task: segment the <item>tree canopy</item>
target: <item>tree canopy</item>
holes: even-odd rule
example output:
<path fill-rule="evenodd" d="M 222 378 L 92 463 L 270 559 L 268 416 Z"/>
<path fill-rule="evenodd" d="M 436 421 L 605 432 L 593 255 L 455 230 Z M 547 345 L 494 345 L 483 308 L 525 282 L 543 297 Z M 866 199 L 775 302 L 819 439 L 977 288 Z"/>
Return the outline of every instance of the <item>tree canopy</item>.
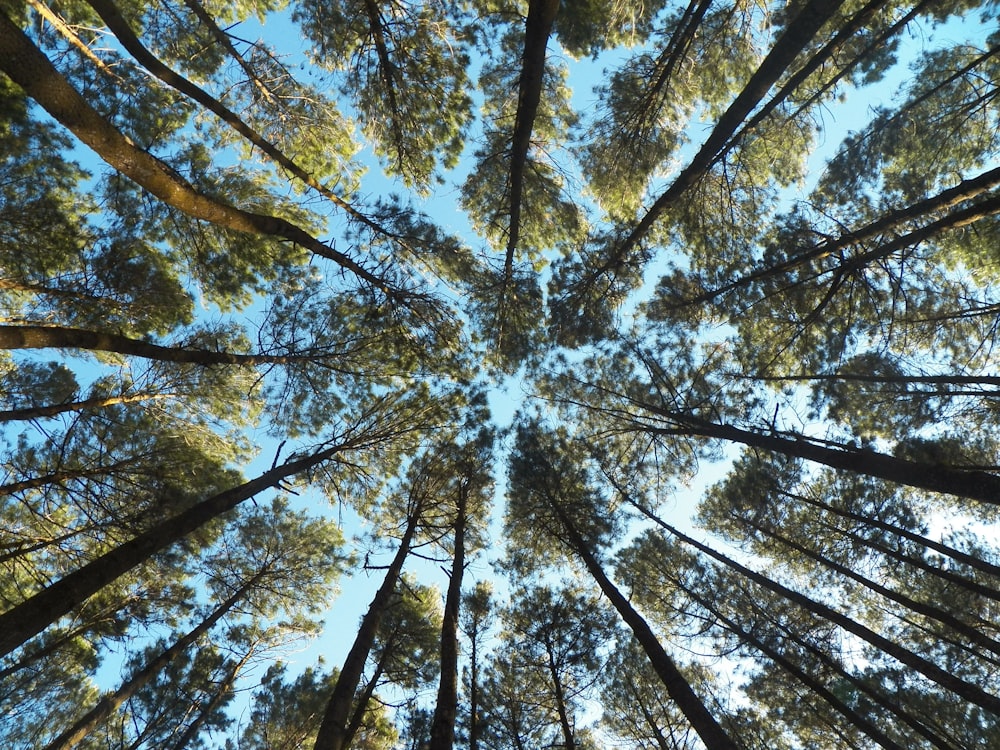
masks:
<path fill-rule="evenodd" d="M 965 0 L 465 0 L 455 3 L 414 0 L 0 0 L 0 742 L 6 748 L 493 750 L 631 748 L 656 750 L 973 749 L 1000 746 L 1000 325 L 1000 6 Z"/>

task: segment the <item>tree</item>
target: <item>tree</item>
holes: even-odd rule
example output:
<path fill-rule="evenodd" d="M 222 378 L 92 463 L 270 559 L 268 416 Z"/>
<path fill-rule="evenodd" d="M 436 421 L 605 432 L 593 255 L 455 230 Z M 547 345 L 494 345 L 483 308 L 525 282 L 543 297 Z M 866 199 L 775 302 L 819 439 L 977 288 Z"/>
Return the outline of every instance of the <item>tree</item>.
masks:
<path fill-rule="evenodd" d="M 965 0 L 724 0 L 513 0 L 433 1 L 7 0 L 0 13 L 0 740 L 15 747 L 233 747 L 587 748 L 622 743 L 651 748 L 977 748 L 997 744 L 1000 576 L 1000 448 L 997 394 L 1000 33 L 992 4 Z M 330 590 L 338 574 L 372 590 L 333 672 L 289 658 L 282 645 L 356 620 Z"/>

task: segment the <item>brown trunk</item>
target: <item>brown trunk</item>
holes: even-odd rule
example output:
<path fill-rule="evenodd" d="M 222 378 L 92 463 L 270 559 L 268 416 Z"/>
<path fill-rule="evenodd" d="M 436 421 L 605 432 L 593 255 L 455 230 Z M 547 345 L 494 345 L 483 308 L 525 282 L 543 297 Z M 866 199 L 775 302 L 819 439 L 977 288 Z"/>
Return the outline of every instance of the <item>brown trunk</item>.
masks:
<path fill-rule="evenodd" d="M 22 421 L 53 417 L 64 413 L 81 411 L 89 409 L 99 409 L 116 405 L 170 398 L 170 394 L 141 393 L 137 394 L 109 397 L 84 399 L 79 401 L 47 406 L 29 407 L 10 410 L 0 410 L 0 422 L 9 421 Z"/>
<path fill-rule="evenodd" d="M 570 722 L 565 699 L 563 686 L 551 652 L 548 652 L 548 667 L 552 682 L 557 714 L 562 733 L 565 750 L 575 750 L 574 732 Z"/>
<path fill-rule="evenodd" d="M 315 750 L 346 750 L 348 721 L 352 703 L 381 620 L 393 594 L 419 524 L 422 502 L 418 502 L 411 512 L 398 549 L 387 571 L 382 583 L 363 618 L 354 642 L 344 662 L 326 709 L 314 746 Z"/>
<path fill-rule="evenodd" d="M 257 478 L 200 502 L 181 513 L 158 523 L 147 531 L 101 556 L 50 585 L 27 600 L 0 615 L 0 656 L 7 654 L 81 604 L 94 593 L 207 523 L 234 509 L 242 502 L 277 484 L 284 479 L 312 468 L 345 449 L 343 444 L 316 453 L 309 457 L 288 462 L 264 473 Z"/>
<path fill-rule="evenodd" d="M 233 687 L 239 674 L 255 653 L 252 647 L 232 668 L 226 678 L 218 687 L 195 719 L 186 729 L 177 742 L 172 746 L 171 750 L 185 750 L 197 736 L 202 726 L 210 715 L 221 704 Z"/>
<path fill-rule="evenodd" d="M 312 236 L 300 227 L 280 217 L 249 212 L 221 202 L 198 191 L 166 163 L 138 147 L 92 107 L 55 68 L 51 62 L 11 20 L 5 13 L 0 12 L 0 68 L 50 115 L 67 128 L 109 165 L 165 203 L 191 216 L 240 233 L 277 237 L 297 244 L 320 256 L 332 260 L 392 298 L 406 298 L 406 293 L 394 288 L 347 256 Z"/>
<path fill-rule="evenodd" d="M 430 733 L 429 750 L 453 750 L 457 709 L 458 653 L 458 625 L 462 584 L 465 566 L 465 540 L 467 505 L 467 488 L 464 484 L 459 487 L 454 528 L 454 556 L 443 614 L 440 649 L 440 681 Z"/>
<path fill-rule="evenodd" d="M 356 702 L 352 716 L 345 732 L 343 746 L 350 748 L 354 738 L 362 726 L 364 717 L 367 707 L 373 696 L 379 680 L 384 670 L 384 659 L 378 663 L 372 677 L 360 694 Z"/>
<path fill-rule="evenodd" d="M 917 601 L 905 595 L 881 585 L 858 573 L 854 570 L 831 559 L 777 532 L 759 525 L 752 525 L 755 529 L 785 546 L 811 559 L 841 576 L 856 582 L 873 592 L 916 613 L 945 625 L 987 651 L 1000 657 L 1000 643 L 946 611 L 929 604 Z M 985 658 L 974 651 L 970 652 L 980 658 Z M 996 659 L 986 659 L 996 665 Z"/>
<path fill-rule="evenodd" d="M 1000 577 L 1000 567 L 924 536 L 895 525 L 865 515 L 843 510 L 801 495 L 790 495 L 795 499 L 800 500 L 814 506 L 831 512 L 842 517 L 879 530 L 894 534 L 967 565 L 974 569 L 991 576 Z M 990 588 L 990 594 L 982 594 L 989 596 L 995 592 Z"/>
<path fill-rule="evenodd" d="M 623 261 L 649 232 L 655 222 L 675 200 L 698 182 L 705 174 L 728 143 L 741 124 L 809 43 L 824 24 L 836 14 L 844 0 L 810 0 L 787 26 L 744 88 L 717 122 L 713 130 L 690 163 L 677 177 L 667 190 L 660 196 L 627 237 L 616 249 L 604 268 L 594 270 L 595 278 Z"/>
<path fill-rule="evenodd" d="M 165 667 L 209 630 L 241 600 L 264 573 L 260 572 L 220 605 L 197 626 L 151 660 L 113 693 L 104 696 L 96 706 L 46 746 L 44 750 L 68 750 L 76 745 L 100 725 L 140 689 L 146 685 Z"/>
<path fill-rule="evenodd" d="M 543 86 L 547 45 L 560 4 L 560 0 L 529 0 L 526 21 L 521 73 L 519 78 L 518 101 L 513 132 L 511 137 L 510 160 L 509 231 L 504 270 L 504 288 L 509 285 L 512 273 L 513 259 L 519 237 L 520 219 L 525 167 L 527 163 L 532 131 L 540 100 Z"/>
<path fill-rule="evenodd" d="M 272 105 L 277 104 L 275 96 L 267 85 L 262 81 L 253 68 L 234 46 L 228 33 L 221 29 L 212 17 L 198 0 L 184 0 L 184 4 L 192 11 L 199 20 L 209 31 L 217 43 L 224 48 L 232 59 L 237 63 L 264 98 Z"/>
<path fill-rule="evenodd" d="M 727 734 L 662 647 L 648 624 L 606 575 L 598 561 L 558 503 L 553 503 L 553 507 L 569 538 L 570 544 L 598 585 L 632 631 L 664 685 L 667 692 L 707 747 L 713 750 L 739 750 L 738 746 Z"/>
<path fill-rule="evenodd" d="M 221 351 L 182 348 L 158 345 L 139 339 L 132 339 L 121 335 L 67 327 L 22 325 L 18 326 L 0 326 L 0 350 L 62 348 L 109 352 L 128 355 L 156 361 L 199 364 L 207 366 L 220 364 L 253 366 L 265 364 L 285 364 L 316 359 L 312 354 L 282 356 L 238 354 Z"/>
<path fill-rule="evenodd" d="M 891 231 L 896 228 L 976 197 L 1000 184 L 1000 166 L 970 178 L 929 198 L 915 202 L 909 206 L 891 211 L 875 221 L 856 229 L 804 249 L 783 261 L 751 273 L 727 284 L 683 300 L 678 306 L 696 305 L 711 301 L 727 293 L 756 281 L 788 271 L 821 256 L 834 253 Z M 995 213 L 999 207 L 994 199 L 946 215 L 918 229 L 907 232 L 844 264 L 841 268 L 856 268 L 896 251 L 928 239 L 937 233 L 962 226 Z"/>
<path fill-rule="evenodd" d="M 395 68 L 390 55 L 387 43 L 383 19 L 376 0 L 364 0 L 365 10 L 368 18 L 369 26 L 379 63 L 380 76 L 385 87 L 385 95 L 389 106 L 390 116 L 390 127 L 395 143 L 397 166 L 401 171 L 405 158 L 404 141 L 401 122 L 402 114 L 398 102 L 395 79 L 392 74 Z"/>
<path fill-rule="evenodd" d="M 676 428 L 644 428 L 654 434 L 699 436 L 747 445 L 754 448 L 786 455 L 907 486 L 956 496 L 996 505 L 1000 503 L 1000 476 L 982 470 L 972 469 L 968 470 L 912 461 L 866 449 L 857 449 L 845 447 L 832 448 L 812 442 L 805 438 L 793 439 L 742 429 L 732 425 L 719 424 L 672 412 L 647 404 L 642 404 L 648 411 L 678 424 Z"/>
<path fill-rule="evenodd" d="M 744 642 L 759 651 L 807 688 L 821 698 L 858 730 L 873 740 L 885 750 L 904 750 L 904 748 L 892 740 L 875 725 L 854 711 L 817 679 L 786 657 L 780 652 L 741 627 L 738 623 L 717 612 L 714 608 L 707 607 L 720 621 L 728 629 Z"/>
<path fill-rule="evenodd" d="M 709 547 L 683 534 L 646 509 L 639 507 L 640 511 L 682 542 L 700 551 L 751 581 L 799 606 L 813 614 L 832 623 L 853 634 L 887 655 L 918 672 L 928 679 L 972 703 L 1000 717 L 1000 698 L 953 674 L 882 636 L 847 616 L 786 587 L 742 565 Z"/>
<path fill-rule="evenodd" d="M 283 168 L 328 199 L 355 219 L 384 235 L 389 234 L 367 217 L 357 211 L 331 190 L 320 183 L 301 167 L 243 121 L 238 115 L 197 85 L 169 68 L 144 47 L 116 6 L 107 0 L 87 0 L 129 53 L 144 67 L 163 82 L 202 105 L 217 116 Z M 186 4 L 196 12 L 202 22 L 228 43 L 228 38 L 196 2 L 185 0 Z M 246 63 L 230 44 L 223 44 L 247 70 Z M 248 72 L 251 80 L 270 98 L 270 94 L 253 74 Z"/>

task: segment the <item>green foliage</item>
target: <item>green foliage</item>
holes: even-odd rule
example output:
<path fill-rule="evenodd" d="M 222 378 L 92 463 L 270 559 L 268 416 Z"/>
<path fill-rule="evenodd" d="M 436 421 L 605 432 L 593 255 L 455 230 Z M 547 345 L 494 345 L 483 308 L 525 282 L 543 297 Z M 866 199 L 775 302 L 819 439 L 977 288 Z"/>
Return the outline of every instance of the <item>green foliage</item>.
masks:
<path fill-rule="evenodd" d="M 995 546 L 998 450 L 998 38 L 995 3 L 945 0 L 924 3 L 574 0 L 477 0 L 471 3 L 351 0 L 157 0 L 30 2 L 0 13 L 0 619 L 33 634 L 18 646 L 1 626 L 0 745 L 43 747 L 94 704 L 120 663 L 126 677 L 236 594 L 239 601 L 80 745 L 89 748 L 296 748 L 314 746 L 337 680 L 321 667 L 283 666 L 284 651 L 328 630 L 343 642 L 387 554 L 394 562 L 357 658 L 343 664 L 355 748 L 423 747 L 453 706 L 433 706 L 438 667 L 460 676 L 457 743 L 472 750 L 625 745 L 662 750 L 722 745 L 710 723 L 742 750 L 865 747 L 963 750 L 997 745 L 1000 555 Z M 451 664 L 453 605 L 459 603 L 459 665 Z M 595 583 L 632 631 L 616 628 Z"/>

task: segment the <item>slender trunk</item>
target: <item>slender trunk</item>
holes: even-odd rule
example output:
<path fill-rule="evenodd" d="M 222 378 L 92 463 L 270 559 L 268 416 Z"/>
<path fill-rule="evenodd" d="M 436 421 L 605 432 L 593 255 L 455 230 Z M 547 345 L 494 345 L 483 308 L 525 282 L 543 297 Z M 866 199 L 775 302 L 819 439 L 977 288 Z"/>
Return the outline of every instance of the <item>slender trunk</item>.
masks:
<path fill-rule="evenodd" d="M 867 24 L 879 10 L 889 4 L 888 0 L 871 0 L 838 28 L 836 33 L 825 45 L 794 73 L 786 78 L 781 87 L 767 103 L 761 106 L 715 157 L 716 163 L 749 133 L 776 110 L 782 102 L 786 101 L 805 80 L 825 64 Z"/>
<path fill-rule="evenodd" d="M 669 580 L 695 602 L 702 606 L 743 642 L 759 651 L 810 689 L 815 692 L 859 729 L 883 747 L 898 747 L 896 743 L 883 734 L 881 730 L 841 701 L 808 671 L 793 662 L 757 635 L 757 628 L 746 629 L 734 620 L 723 613 L 715 604 L 693 588 L 686 586 L 682 580 L 667 573 Z M 736 610 L 745 614 L 755 622 L 769 622 L 784 632 L 785 636 L 814 655 L 826 666 L 856 687 L 875 703 L 888 711 L 941 750 L 958 750 L 942 738 L 901 709 L 898 701 L 887 698 L 864 681 L 847 671 L 829 655 L 814 645 L 805 641 L 779 618 L 772 619 L 765 605 L 755 602 L 747 608 L 737 604 Z M 757 614 L 748 614 L 756 609 Z"/>
<path fill-rule="evenodd" d="M 440 647 L 440 678 L 437 698 L 430 733 L 429 750 L 453 750 L 457 712 L 458 650 L 458 625 L 462 584 L 465 566 L 465 537 L 467 518 L 468 489 L 464 484 L 459 487 L 454 528 L 454 556 L 443 614 Z"/>
<path fill-rule="evenodd" d="M 44 750 L 68 750 L 84 739 L 123 704 L 154 678 L 171 662 L 205 634 L 246 595 L 253 586 L 263 575 L 262 570 L 221 604 L 197 626 L 147 663 L 113 693 L 106 695 L 86 714 L 46 746 Z"/>
<path fill-rule="evenodd" d="M 384 657 L 377 665 L 373 675 L 357 698 L 352 716 L 345 732 L 343 744 L 345 748 L 350 746 L 362 725 L 367 707 L 373 696 L 379 680 L 384 671 Z"/>
<path fill-rule="evenodd" d="M 717 122 L 713 130 L 692 160 L 637 224 L 628 236 L 616 249 L 604 268 L 595 269 L 594 277 L 606 272 L 613 266 L 620 264 L 646 236 L 656 221 L 679 196 L 687 191 L 703 177 L 724 147 L 732 147 L 731 140 L 740 125 L 759 103 L 826 22 L 834 16 L 844 0 L 809 0 L 786 27 L 744 88 Z"/>
<path fill-rule="evenodd" d="M 78 638 L 85 636 L 99 625 L 100 621 L 88 621 L 74 628 L 65 631 L 55 637 L 51 637 L 43 646 L 29 652 L 21 652 L 16 662 L 0 669 L 0 684 L 10 676 L 38 661 L 56 652 L 62 647 Z M 117 610 L 127 605 L 113 608 Z"/>
<path fill-rule="evenodd" d="M 699 436 L 747 445 L 759 449 L 799 458 L 831 467 L 877 478 L 902 485 L 956 496 L 996 505 L 1000 503 L 1000 476 L 980 469 L 965 469 L 912 461 L 866 449 L 832 448 L 811 442 L 804 438 L 794 439 L 745 430 L 731 425 L 713 423 L 646 404 L 640 404 L 652 413 L 675 422 L 678 426 L 674 428 L 641 427 L 654 434 Z"/>
<path fill-rule="evenodd" d="M 228 33 L 218 26 L 215 20 L 198 0 L 184 0 L 184 4 L 188 7 L 208 30 L 217 43 L 224 48 L 229 55 L 241 68 L 263 97 L 272 105 L 277 105 L 277 100 L 270 87 L 265 84 L 253 68 L 234 46 Z"/>
<path fill-rule="evenodd" d="M 381 14 L 377 0 L 364 0 L 365 11 L 368 18 L 369 28 L 379 62 L 379 69 L 380 77 L 385 88 L 385 97 L 389 107 L 390 115 L 390 128 L 396 152 L 397 169 L 403 171 L 406 150 L 404 146 L 404 139 L 402 129 L 402 113 L 398 101 L 395 78 L 393 74 L 396 67 L 393 63 L 390 54 L 385 32 L 385 24 Z"/>
<path fill-rule="evenodd" d="M 346 658 L 325 711 L 315 744 L 315 750 L 346 750 L 346 735 L 351 706 L 381 620 L 393 594 L 418 526 L 423 502 L 418 502 L 411 512 L 398 549 L 387 571 L 382 583 L 363 618 L 355 640 Z"/>
<path fill-rule="evenodd" d="M 39 540 L 32 543 L 16 547 L 8 546 L 6 551 L 0 555 L 0 564 L 28 555 L 51 546 L 55 546 L 59 544 L 75 537 L 87 531 L 91 531 L 101 526 L 94 524 L 75 529 L 64 534 L 48 539 Z"/>
<path fill-rule="evenodd" d="M 166 163 L 140 148 L 92 107 L 59 72 L 47 58 L 4 12 L 0 12 L 0 68 L 46 111 L 112 167 L 167 204 L 193 217 L 241 233 L 276 237 L 299 245 L 318 255 L 332 260 L 392 298 L 405 298 L 406 293 L 396 289 L 349 257 L 317 239 L 298 226 L 281 217 L 252 213 L 221 202 L 198 191 Z"/>
<path fill-rule="evenodd" d="M 655 740 L 659 750 L 676 750 L 676 745 L 667 744 L 668 742 L 655 718 L 640 696 L 636 696 L 636 702 L 639 708 L 645 723 Z"/>
<path fill-rule="evenodd" d="M 135 457 L 117 462 L 108 465 L 81 469 L 68 469 L 7 484 L 0 486 L 0 497 L 52 485 L 80 479 L 87 479 L 109 475 L 120 470 L 135 469 Z"/>
<path fill-rule="evenodd" d="M 903 664 L 915 670 L 931 681 L 995 715 L 1000 716 L 1000 698 L 957 676 L 880 635 L 848 616 L 786 587 L 738 563 L 713 549 L 682 533 L 645 508 L 636 506 L 643 514 L 684 543 L 700 551 L 751 581 L 801 607 L 807 611 L 838 626 Z"/>
<path fill-rule="evenodd" d="M 775 621 L 774 624 L 793 642 L 806 649 L 844 679 L 848 681 L 875 703 L 890 713 L 941 750 L 958 750 L 944 738 L 903 710 L 896 698 L 888 698 L 870 685 L 864 680 L 849 672 L 829 655 L 814 645 L 806 642 L 797 633 L 793 633 L 787 624 Z M 762 612 L 762 616 L 767 616 Z"/>
<path fill-rule="evenodd" d="M 277 484 L 284 479 L 312 468 L 345 449 L 345 445 L 341 444 L 316 453 L 308 457 L 289 462 L 263 473 L 255 479 L 220 493 L 196 504 L 179 514 L 158 523 L 146 531 L 62 578 L 15 607 L 0 615 L 0 657 L 7 654 L 75 608 L 96 592 L 207 523 L 234 509 L 242 502 Z"/>
<path fill-rule="evenodd" d="M 480 729 L 478 718 L 479 687 L 478 682 L 478 632 L 473 632 L 470 636 L 469 691 L 469 725 L 468 750 L 478 750 Z"/>
<path fill-rule="evenodd" d="M 648 624 L 606 575 L 596 557 L 557 502 L 552 502 L 553 507 L 569 538 L 570 546 L 579 557 L 604 594 L 619 613 L 645 651 L 667 692 L 705 744 L 710 750 L 739 750 L 738 746 L 727 734 L 665 651 Z"/>
<path fill-rule="evenodd" d="M 574 732 L 570 722 L 562 683 L 551 652 L 548 652 L 548 667 L 552 682 L 557 714 L 563 737 L 565 750 L 575 750 Z"/>
<path fill-rule="evenodd" d="M 659 121 L 659 105 L 654 111 L 650 111 L 672 80 L 675 72 L 684 60 L 691 45 L 697 37 L 698 32 L 706 14 L 714 0 L 691 0 L 675 27 L 670 39 L 656 61 L 655 68 L 659 71 L 654 82 L 647 90 L 642 100 L 642 109 L 633 119 L 643 123 L 655 123 Z M 644 143 L 644 139 L 635 138 L 638 143 Z"/>
<path fill-rule="evenodd" d="M 0 326 L 0 350 L 62 348 L 119 353 L 156 361 L 209 365 L 238 365 L 253 366 L 265 364 L 284 364 L 318 359 L 316 355 L 305 354 L 293 355 L 255 355 L 157 345 L 141 339 L 133 339 L 122 335 L 65 327 L 24 325 L 20 326 Z"/>
<path fill-rule="evenodd" d="M 865 515 L 841 509 L 801 495 L 789 495 L 794 498 L 852 521 L 896 535 L 962 563 L 978 571 L 991 576 L 1000 577 L 1000 567 L 992 564 L 979 558 L 906 529 Z"/>
<path fill-rule="evenodd" d="M 796 374 L 768 376 L 760 375 L 743 376 L 749 379 L 765 382 L 799 382 L 803 381 L 852 382 L 905 385 L 918 384 L 968 385 L 985 385 L 1000 386 L 1000 376 L 986 375 L 972 375 L 968 376 L 955 374 L 934 376 L 926 375 L 908 375 L 890 376 L 856 373 L 821 373 L 817 374 Z M 988 395 L 994 395 L 996 391 L 989 391 Z"/>
<path fill-rule="evenodd" d="M 823 527 L 852 541 L 920 571 L 963 588 L 971 593 L 996 601 L 1000 601 L 1000 591 L 967 578 L 937 565 L 932 564 L 920 558 L 914 558 L 884 544 L 864 537 L 854 532 L 824 521 L 820 521 Z"/>
<path fill-rule="evenodd" d="M 230 693 L 241 671 L 256 652 L 252 647 L 233 667 L 225 679 L 220 684 L 198 715 L 185 730 L 176 743 L 172 745 L 171 750 L 185 750 L 196 738 L 201 728 L 214 711 L 220 706 Z"/>
<path fill-rule="evenodd" d="M 84 399 L 77 401 L 45 406 L 28 407 L 8 410 L 0 410 L 0 422 L 11 421 L 22 421 L 53 417 L 64 413 L 81 411 L 89 409 L 100 409 L 105 407 L 151 400 L 172 398 L 172 394 L 137 393 L 129 395 Z"/>
<path fill-rule="evenodd" d="M 783 261 L 747 274 L 722 286 L 685 299 L 675 307 L 703 304 L 750 283 L 791 270 L 821 256 L 839 251 L 886 233 L 900 226 L 951 207 L 976 197 L 1000 184 L 1000 167 L 996 167 L 942 191 L 936 195 L 886 213 L 882 217 L 859 228 L 808 247 Z M 888 247 L 888 253 L 927 239 L 935 233 L 960 226 L 982 216 L 974 216 L 967 208 L 947 215 L 921 228 L 904 233 L 889 243 L 879 245 L 876 251 L 882 257 L 882 249 Z M 876 256 L 864 255 L 865 263 L 871 262 Z"/>
<path fill-rule="evenodd" d="M 521 208 L 525 175 L 533 127 L 542 93 L 548 42 L 560 4 L 560 0 L 529 0 L 525 29 L 524 44 L 518 90 L 518 102 L 511 140 L 510 157 L 509 231 L 505 257 L 503 291 L 507 290 L 511 281 L 514 256 L 519 238 Z"/>
<path fill-rule="evenodd" d="M 843 577 L 856 582 L 871 591 L 913 612 L 943 624 L 994 655 L 1000 656 L 1000 643 L 950 613 L 935 606 L 915 600 L 910 597 L 881 585 L 858 573 L 851 568 L 827 557 L 775 531 L 757 524 L 750 524 L 753 528 L 789 548 L 816 562 Z M 996 665 L 995 658 L 986 660 Z M 972 651 L 980 659 L 985 657 Z"/>
<path fill-rule="evenodd" d="M 822 681 L 787 657 L 776 648 L 754 634 L 753 630 L 746 630 L 738 623 L 725 615 L 699 595 L 680 584 L 682 590 L 703 606 L 744 643 L 760 652 L 824 701 L 847 720 L 856 729 L 873 740 L 885 750 L 905 750 L 902 746 L 896 743 L 865 717 L 860 715 L 828 689 Z"/>
<path fill-rule="evenodd" d="M 314 178 L 303 168 L 243 121 L 238 115 L 197 85 L 179 74 L 163 63 L 142 44 L 116 6 L 108 0 L 87 0 L 126 50 L 145 68 L 163 82 L 205 107 L 284 169 L 328 199 L 355 219 L 384 235 L 389 234 L 369 218 L 359 212 Z M 225 40 L 224 45 L 247 70 L 246 62 L 236 52 L 224 34 L 199 4 L 193 0 L 185 0 L 185 4 L 194 11 L 217 37 Z M 255 75 L 248 71 L 251 80 L 270 98 L 270 94 Z"/>

